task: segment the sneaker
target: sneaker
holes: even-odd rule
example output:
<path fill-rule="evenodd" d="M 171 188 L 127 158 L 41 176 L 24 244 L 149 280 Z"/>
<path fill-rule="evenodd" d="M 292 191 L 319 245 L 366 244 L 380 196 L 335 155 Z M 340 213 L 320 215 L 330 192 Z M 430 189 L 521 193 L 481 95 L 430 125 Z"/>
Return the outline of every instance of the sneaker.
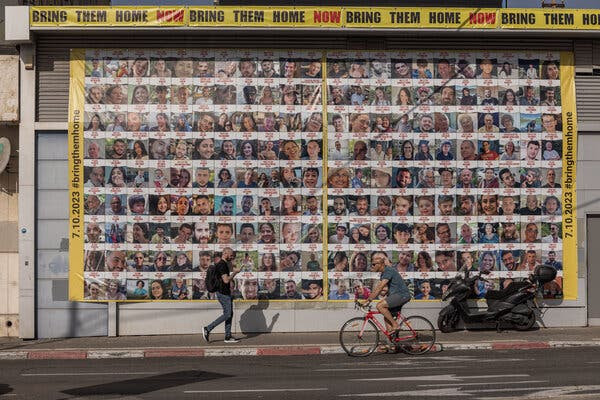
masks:
<path fill-rule="evenodd" d="M 393 331 L 392 331 L 390 335 L 390 342 L 395 343 L 398 341 L 399 333 L 400 333 L 400 329 L 398 329 Z"/>
<path fill-rule="evenodd" d="M 209 337 L 210 333 L 207 328 L 208 327 L 203 327 L 202 334 L 203 337 L 206 342 L 209 342 Z"/>
<path fill-rule="evenodd" d="M 224 343 L 238 343 L 239 341 L 240 340 L 234 337 L 227 337 L 229 338 L 225 338 Z"/>

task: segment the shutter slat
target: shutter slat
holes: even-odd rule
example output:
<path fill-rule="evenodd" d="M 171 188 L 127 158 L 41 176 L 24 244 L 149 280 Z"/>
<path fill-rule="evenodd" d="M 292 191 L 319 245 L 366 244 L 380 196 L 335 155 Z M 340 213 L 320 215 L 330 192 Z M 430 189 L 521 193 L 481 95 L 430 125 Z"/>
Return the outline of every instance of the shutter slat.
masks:
<path fill-rule="evenodd" d="M 577 114 L 579 123 L 583 124 L 600 122 L 600 76 L 576 76 L 575 80 L 577 101 Z"/>

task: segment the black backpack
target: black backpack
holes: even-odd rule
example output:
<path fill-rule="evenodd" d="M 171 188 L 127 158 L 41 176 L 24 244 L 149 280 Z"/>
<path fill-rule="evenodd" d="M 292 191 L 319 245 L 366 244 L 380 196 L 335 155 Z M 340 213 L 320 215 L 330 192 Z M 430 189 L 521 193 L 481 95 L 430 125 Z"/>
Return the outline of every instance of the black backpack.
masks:
<path fill-rule="evenodd" d="M 208 268 L 205 279 L 205 283 L 207 290 L 211 293 L 219 291 L 221 287 L 221 277 L 218 276 L 216 265 L 212 265 Z"/>

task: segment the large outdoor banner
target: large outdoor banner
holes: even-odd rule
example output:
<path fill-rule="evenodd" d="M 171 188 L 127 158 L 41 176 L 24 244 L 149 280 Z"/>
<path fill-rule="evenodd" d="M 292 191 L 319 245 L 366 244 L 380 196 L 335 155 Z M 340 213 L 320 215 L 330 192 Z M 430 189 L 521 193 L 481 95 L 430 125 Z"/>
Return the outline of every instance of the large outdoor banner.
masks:
<path fill-rule="evenodd" d="M 60 7 L 30 7 L 30 28 L 38 28 L 119 27 L 162 28 L 185 27 L 219 29 L 224 27 L 241 28 L 296 28 L 375 29 L 397 30 L 408 29 L 426 30 L 430 29 L 543 30 L 581 30 L 594 31 L 600 29 L 600 14 L 592 9 L 479 8 L 455 7 L 444 9 L 437 7 L 274 7 L 245 5 L 241 6 L 128 6 L 105 7 L 84 6 Z"/>
<path fill-rule="evenodd" d="M 490 271 L 489 283 L 480 282 L 475 289 L 478 296 L 525 277 L 540 263 L 556 266 L 559 277 L 542 288 L 545 297 L 577 299 L 577 278 L 575 192 L 576 126 L 573 58 L 571 53 L 458 51 L 332 52 L 312 51 L 145 49 L 78 49 L 72 51 L 69 125 L 71 182 L 70 299 L 75 300 L 211 300 L 204 283 L 207 267 L 218 261 L 225 246 L 233 248 L 243 272 L 235 278 L 234 297 L 245 300 L 344 300 L 367 297 L 378 277 L 369 271 L 373 258 L 382 257 L 403 275 L 417 300 L 438 300 L 459 268 Z"/>

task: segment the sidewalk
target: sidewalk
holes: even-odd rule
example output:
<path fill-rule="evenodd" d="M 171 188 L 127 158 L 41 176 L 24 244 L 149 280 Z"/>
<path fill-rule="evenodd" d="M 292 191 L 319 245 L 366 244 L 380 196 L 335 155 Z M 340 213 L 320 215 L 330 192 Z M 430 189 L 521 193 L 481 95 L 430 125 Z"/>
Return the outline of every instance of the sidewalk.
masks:
<path fill-rule="evenodd" d="M 210 343 L 205 343 L 200 334 L 194 335 L 98 337 L 32 340 L 28 341 L 12 338 L 0 338 L 0 360 L 15 359 L 57 359 L 179 357 L 242 356 L 331 354 L 343 352 L 339 344 L 337 332 L 321 332 L 317 333 L 292 333 L 236 334 L 242 341 L 232 345 L 223 344 L 223 334 L 212 334 Z M 554 328 L 520 332 L 508 330 L 498 333 L 493 330 L 484 330 L 460 331 L 448 334 L 437 332 L 437 350 L 473 350 L 477 349 L 496 350 L 589 346 L 600 346 L 600 327 L 586 327 L 584 328 Z"/>

